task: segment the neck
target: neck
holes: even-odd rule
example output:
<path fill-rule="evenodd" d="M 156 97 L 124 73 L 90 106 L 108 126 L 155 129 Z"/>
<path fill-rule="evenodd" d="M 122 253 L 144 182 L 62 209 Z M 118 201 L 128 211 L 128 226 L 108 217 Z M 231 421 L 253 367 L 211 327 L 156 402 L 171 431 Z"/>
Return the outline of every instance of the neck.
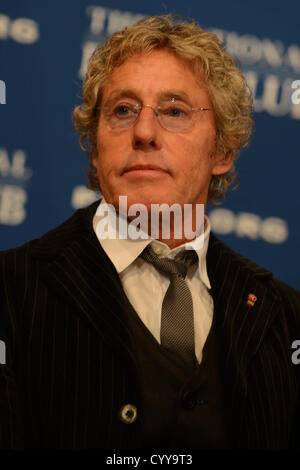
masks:
<path fill-rule="evenodd" d="M 147 210 L 140 211 L 136 217 L 127 215 L 127 224 L 135 227 L 145 233 L 152 238 L 163 242 L 171 248 L 171 249 L 194 240 L 202 234 L 203 234 L 205 229 L 204 204 L 186 204 L 183 206 L 173 204 L 170 211 L 169 205 L 161 211 L 161 206 L 157 208 L 151 208 L 150 212 Z"/>

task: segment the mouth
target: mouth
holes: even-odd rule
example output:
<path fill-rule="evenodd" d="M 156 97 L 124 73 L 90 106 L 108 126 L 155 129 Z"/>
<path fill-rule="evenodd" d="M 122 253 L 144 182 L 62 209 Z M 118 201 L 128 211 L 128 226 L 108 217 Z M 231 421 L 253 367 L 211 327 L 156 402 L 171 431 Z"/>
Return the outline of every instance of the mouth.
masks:
<path fill-rule="evenodd" d="M 168 173 L 167 170 L 164 169 L 156 165 L 148 164 L 144 165 L 140 164 L 139 165 L 135 165 L 127 168 L 124 170 L 123 174 L 133 172 L 149 172 L 147 173 L 155 172 L 159 172 Z"/>

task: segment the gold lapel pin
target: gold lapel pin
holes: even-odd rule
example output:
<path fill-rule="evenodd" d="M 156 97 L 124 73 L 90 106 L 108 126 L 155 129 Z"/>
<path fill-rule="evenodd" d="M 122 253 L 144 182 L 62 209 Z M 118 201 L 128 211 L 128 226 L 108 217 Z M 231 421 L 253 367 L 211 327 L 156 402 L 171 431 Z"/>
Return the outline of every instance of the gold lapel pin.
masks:
<path fill-rule="evenodd" d="M 255 302 L 257 301 L 257 297 L 253 294 L 251 292 L 248 296 L 247 305 L 250 307 L 254 306 Z"/>

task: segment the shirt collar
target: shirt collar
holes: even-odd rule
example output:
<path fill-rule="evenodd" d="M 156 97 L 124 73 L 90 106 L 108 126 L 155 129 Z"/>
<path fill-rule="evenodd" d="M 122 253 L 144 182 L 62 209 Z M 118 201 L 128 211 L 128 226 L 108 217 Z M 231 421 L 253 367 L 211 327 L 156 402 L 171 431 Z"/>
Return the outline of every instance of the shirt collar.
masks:
<path fill-rule="evenodd" d="M 160 256 L 173 258 L 184 249 L 187 244 L 181 245 L 175 248 L 171 249 L 163 242 L 157 240 L 153 240 L 150 236 L 146 239 L 133 240 L 128 238 L 124 239 L 120 238 L 118 232 L 110 222 L 111 218 L 101 215 L 101 206 L 106 203 L 103 197 L 98 207 L 93 218 L 93 229 L 103 249 L 113 264 L 119 274 L 123 271 L 135 261 L 149 243 L 154 251 Z M 199 261 L 198 269 L 200 278 L 207 288 L 211 290 L 211 286 L 207 272 L 206 262 L 206 258 L 211 228 L 209 220 L 205 215 L 205 227 L 202 245 L 200 249 L 199 237 L 188 243 L 190 249 L 194 249 L 198 255 Z M 110 233 L 115 237 L 104 238 L 100 236 L 99 229 L 104 216 L 109 226 Z M 112 216 L 114 213 L 108 204 L 108 211 Z"/>

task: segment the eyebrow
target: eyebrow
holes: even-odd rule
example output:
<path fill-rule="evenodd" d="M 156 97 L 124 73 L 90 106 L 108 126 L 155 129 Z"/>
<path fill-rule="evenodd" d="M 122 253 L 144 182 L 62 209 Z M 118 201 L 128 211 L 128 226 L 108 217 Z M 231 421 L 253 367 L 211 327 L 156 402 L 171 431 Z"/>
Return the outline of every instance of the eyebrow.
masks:
<path fill-rule="evenodd" d="M 109 97 L 106 102 L 105 105 L 109 104 L 115 100 L 116 99 L 122 98 L 125 97 L 134 99 L 139 100 L 137 93 L 136 94 L 133 90 L 127 89 L 115 89 L 109 96 Z"/>
<path fill-rule="evenodd" d="M 190 101 L 190 97 L 185 91 L 181 90 L 167 90 L 169 91 L 161 92 L 159 94 L 160 99 L 170 99 L 174 98 L 178 100 L 183 100 L 191 102 Z"/>
<path fill-rule="evenodd" d="M 119 99 L 125 97 L 133 99 L 137 101 L 142 101 L 138 93 L 130 89 L 115 89 L 110 95 L 104 105 L 107 106 L 114 102 L 115 99 Z M 158 93 L 158 99 L 159 101 L 171 99 L 173 98 L 177 100 L 182 100 L 190 102 L 190 97 L 185 91 L 181 90 L 165 90 L 167 91 L 162 91 Z"/>

